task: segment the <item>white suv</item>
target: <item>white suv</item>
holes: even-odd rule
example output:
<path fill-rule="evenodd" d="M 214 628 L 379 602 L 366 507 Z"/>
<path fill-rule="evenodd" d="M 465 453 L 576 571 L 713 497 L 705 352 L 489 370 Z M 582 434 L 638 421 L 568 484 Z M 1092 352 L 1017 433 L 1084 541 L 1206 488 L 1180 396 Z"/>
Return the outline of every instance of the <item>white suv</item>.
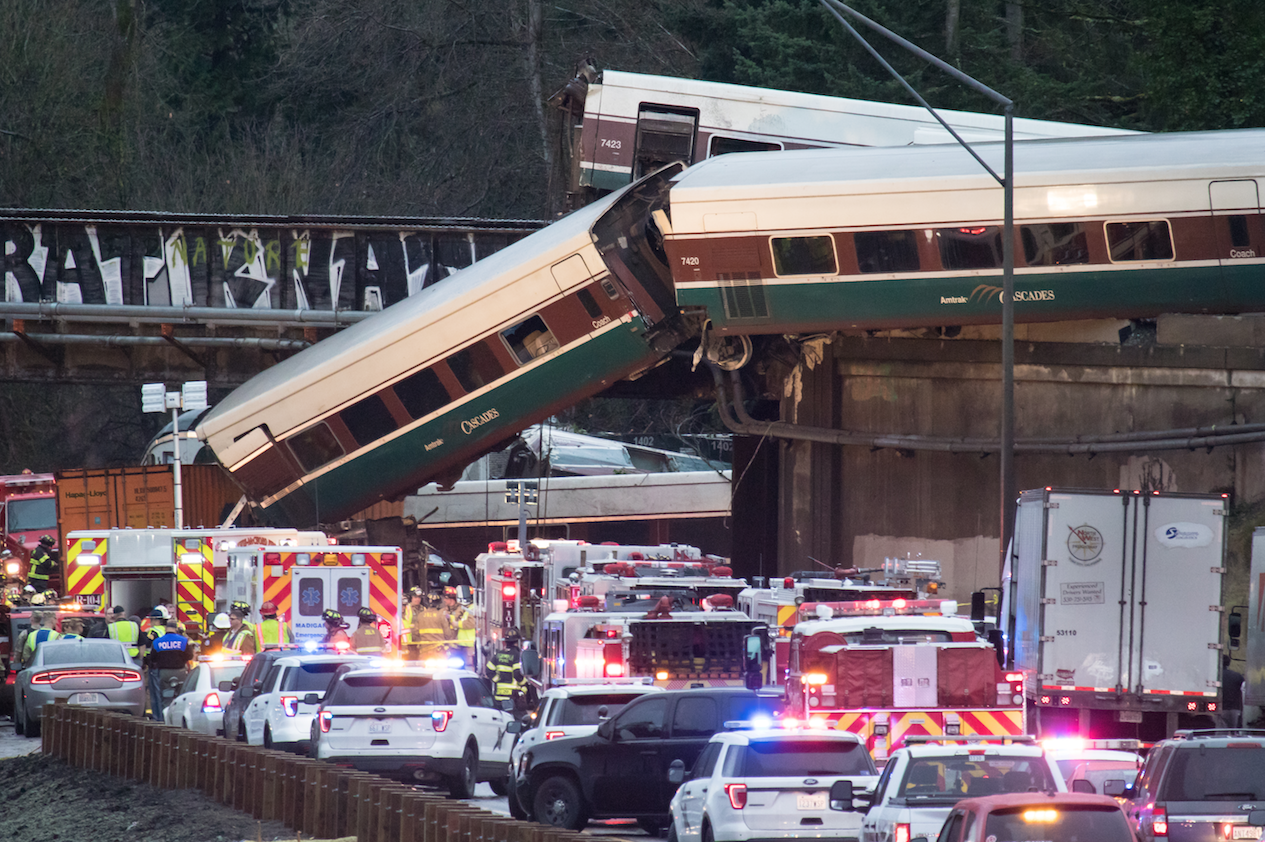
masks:
<path fill-rule="evenodd" d="M 368 666 L 371 662 L 371 657 L 342 654 L 296 654 L 282 657 L 272 663 L 263 678 L 260 692 L 250 700 L 241 716 L 248 744 L 293 751 L 306 751 L 317 707 L 338 668 L 345 665 Z"/>
<path fill-rule="evenodd" d="M 854 804 L 854 796 L 868 795 L 879 777 L 871 756 L 855 734 L 836 730 L 762 728 L 753 730 L 731 730 L 714 735 L 687 776 L 680 760 L 669 769 L 669 782 L 681 782 L 670 804 L 669 842 L 737 842 L 809 838 L 856 842 L 860 837 L 862 814 Z"/>
<path fill-rule="evenodd" d="M 601 722 L 613 716 L 634 699 L 649 693 L 663 692 L 663 688 L 649 684 L 631 681 L 587 682 L 581 679 L 571 683 L 551 688 L 544 693 L 535 712 L 523 720 L 521 731 L 512 749 L 507 781 L 500 785 L 505 787 L 510 811 L 513 818 L 525 819 L 527 814 L 517 799 L 512 772 L 528 750 L 540 742 L 572 736 L 581 736 L 595 733 Z M 494 785 L 494 790 L 499 791 L 500 787 Z"/>
<path fill-rule="evenodd" d="M 987 795 L 1028 791 L 1065 792 L 1066 788 L 1063 777 L 1054 763 L 1031 736 L 1005 737 L 931 737 L 905 736 L 903 747 L 892 753 L 875 788 L 870 807 L 863 821 L 862 842 L 912 842 L 921 838 L 934 842 L 945 820 L 960 799 Z"/>
<path fill-rule="evenodd" d="M 457 669 L 387 666 L 371 668 L 355 668 L 340 674 L 330 686 L 313 725 L 313 757 L 413 783 L 432 783 L 446 785 L 455 798 L 469 798 L 478 781 L 504 781 L 513 736 L 507 730 L 514 717 L 499 706 L 487 681 L 471 672 Z M 512 710 L 512 701 L 505 700 L 504 706 Z"/>

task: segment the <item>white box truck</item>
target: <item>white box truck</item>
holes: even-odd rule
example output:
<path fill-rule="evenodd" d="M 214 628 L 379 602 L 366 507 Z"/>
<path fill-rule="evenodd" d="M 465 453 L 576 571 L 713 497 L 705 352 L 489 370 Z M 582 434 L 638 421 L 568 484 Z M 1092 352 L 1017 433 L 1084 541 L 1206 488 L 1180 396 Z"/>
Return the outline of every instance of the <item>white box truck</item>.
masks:
<path fill-rule="evenodd" d="M 1265 708 L 1265 527 L 1257 527 L 1253 532 L 1249 581 L 1247 623 L 1244 629 L 1239 618 L 1237 635 L 1232 631 L 1231 636 L 1240 638 L 1240 650 L 1235 657 L 1245 659 L 1245 667 L 1238 669 L 1244 676 L 1244 725 L 1250 721 L 1247 707 Z"/>
<path fill-rule="evenodd" d="M 1002 619 L 1011 666 L 1024 672 L 1031 720 L 1042 736 L 1076 735 L 1087 738 L 1134 737 L 1149 741 L 1169 736 L 1179 727 L 1213 727 L 1220 702 L 1222 598 L 1228 500 L 1226 495 L 1046 488 L 1022 492 L 1016 517 L 1015 537 L 1003 573 Z"/>

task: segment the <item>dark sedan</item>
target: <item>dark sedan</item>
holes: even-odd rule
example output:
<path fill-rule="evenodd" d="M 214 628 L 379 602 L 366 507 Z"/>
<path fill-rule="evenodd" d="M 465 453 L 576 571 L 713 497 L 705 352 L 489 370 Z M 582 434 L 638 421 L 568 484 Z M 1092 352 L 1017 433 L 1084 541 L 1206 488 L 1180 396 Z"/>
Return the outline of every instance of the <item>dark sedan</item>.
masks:
<path fill-rule="evenodd" d="M 15 732 L 33 737 L 39 735 L 43 705 L 60 701 L 73 705 L 91 706 L 142 716 L 148 702 L 140 670 L 120 642 L 105 639 L 50 640 L 40 645 L 30 666 L 18 675 L 15 690 Z"/>

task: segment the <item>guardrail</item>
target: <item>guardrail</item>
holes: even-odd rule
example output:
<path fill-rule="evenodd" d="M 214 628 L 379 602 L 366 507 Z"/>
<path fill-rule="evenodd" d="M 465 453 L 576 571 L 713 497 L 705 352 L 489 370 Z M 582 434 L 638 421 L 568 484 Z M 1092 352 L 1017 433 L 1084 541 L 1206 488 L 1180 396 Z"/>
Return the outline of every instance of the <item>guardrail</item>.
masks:
<path fill-rule="evenodd" d="M 279 821 L 308 839 L 356 838 L 360 842 L 577 842 L 582 834 L 513 819 L 376 775 L 288 753 L 249 745 L 111 711 L 51 703 L 43 708 L 41 752 L 64 760 L 74 766 L 167 789 L 197 789 L 219 803 L 263 821 Z M 619 842 L 602 836 L 583 836 L 584 842 Z"/>

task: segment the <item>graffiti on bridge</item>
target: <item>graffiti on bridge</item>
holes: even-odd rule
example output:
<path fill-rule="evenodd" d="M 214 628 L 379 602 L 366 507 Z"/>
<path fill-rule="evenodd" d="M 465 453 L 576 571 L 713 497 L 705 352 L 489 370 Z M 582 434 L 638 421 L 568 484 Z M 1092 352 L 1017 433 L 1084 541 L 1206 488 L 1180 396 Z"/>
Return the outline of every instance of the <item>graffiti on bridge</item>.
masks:
<path fill-rule="evenodd" d="M 2 260 L 5 302 L 325 310 L 378 310 L 398 302 L 523 236 L 510 231 L 349 228 L 341 229 L 217 225 L 108 223 L 0 219 L 4 245 Z"/>

